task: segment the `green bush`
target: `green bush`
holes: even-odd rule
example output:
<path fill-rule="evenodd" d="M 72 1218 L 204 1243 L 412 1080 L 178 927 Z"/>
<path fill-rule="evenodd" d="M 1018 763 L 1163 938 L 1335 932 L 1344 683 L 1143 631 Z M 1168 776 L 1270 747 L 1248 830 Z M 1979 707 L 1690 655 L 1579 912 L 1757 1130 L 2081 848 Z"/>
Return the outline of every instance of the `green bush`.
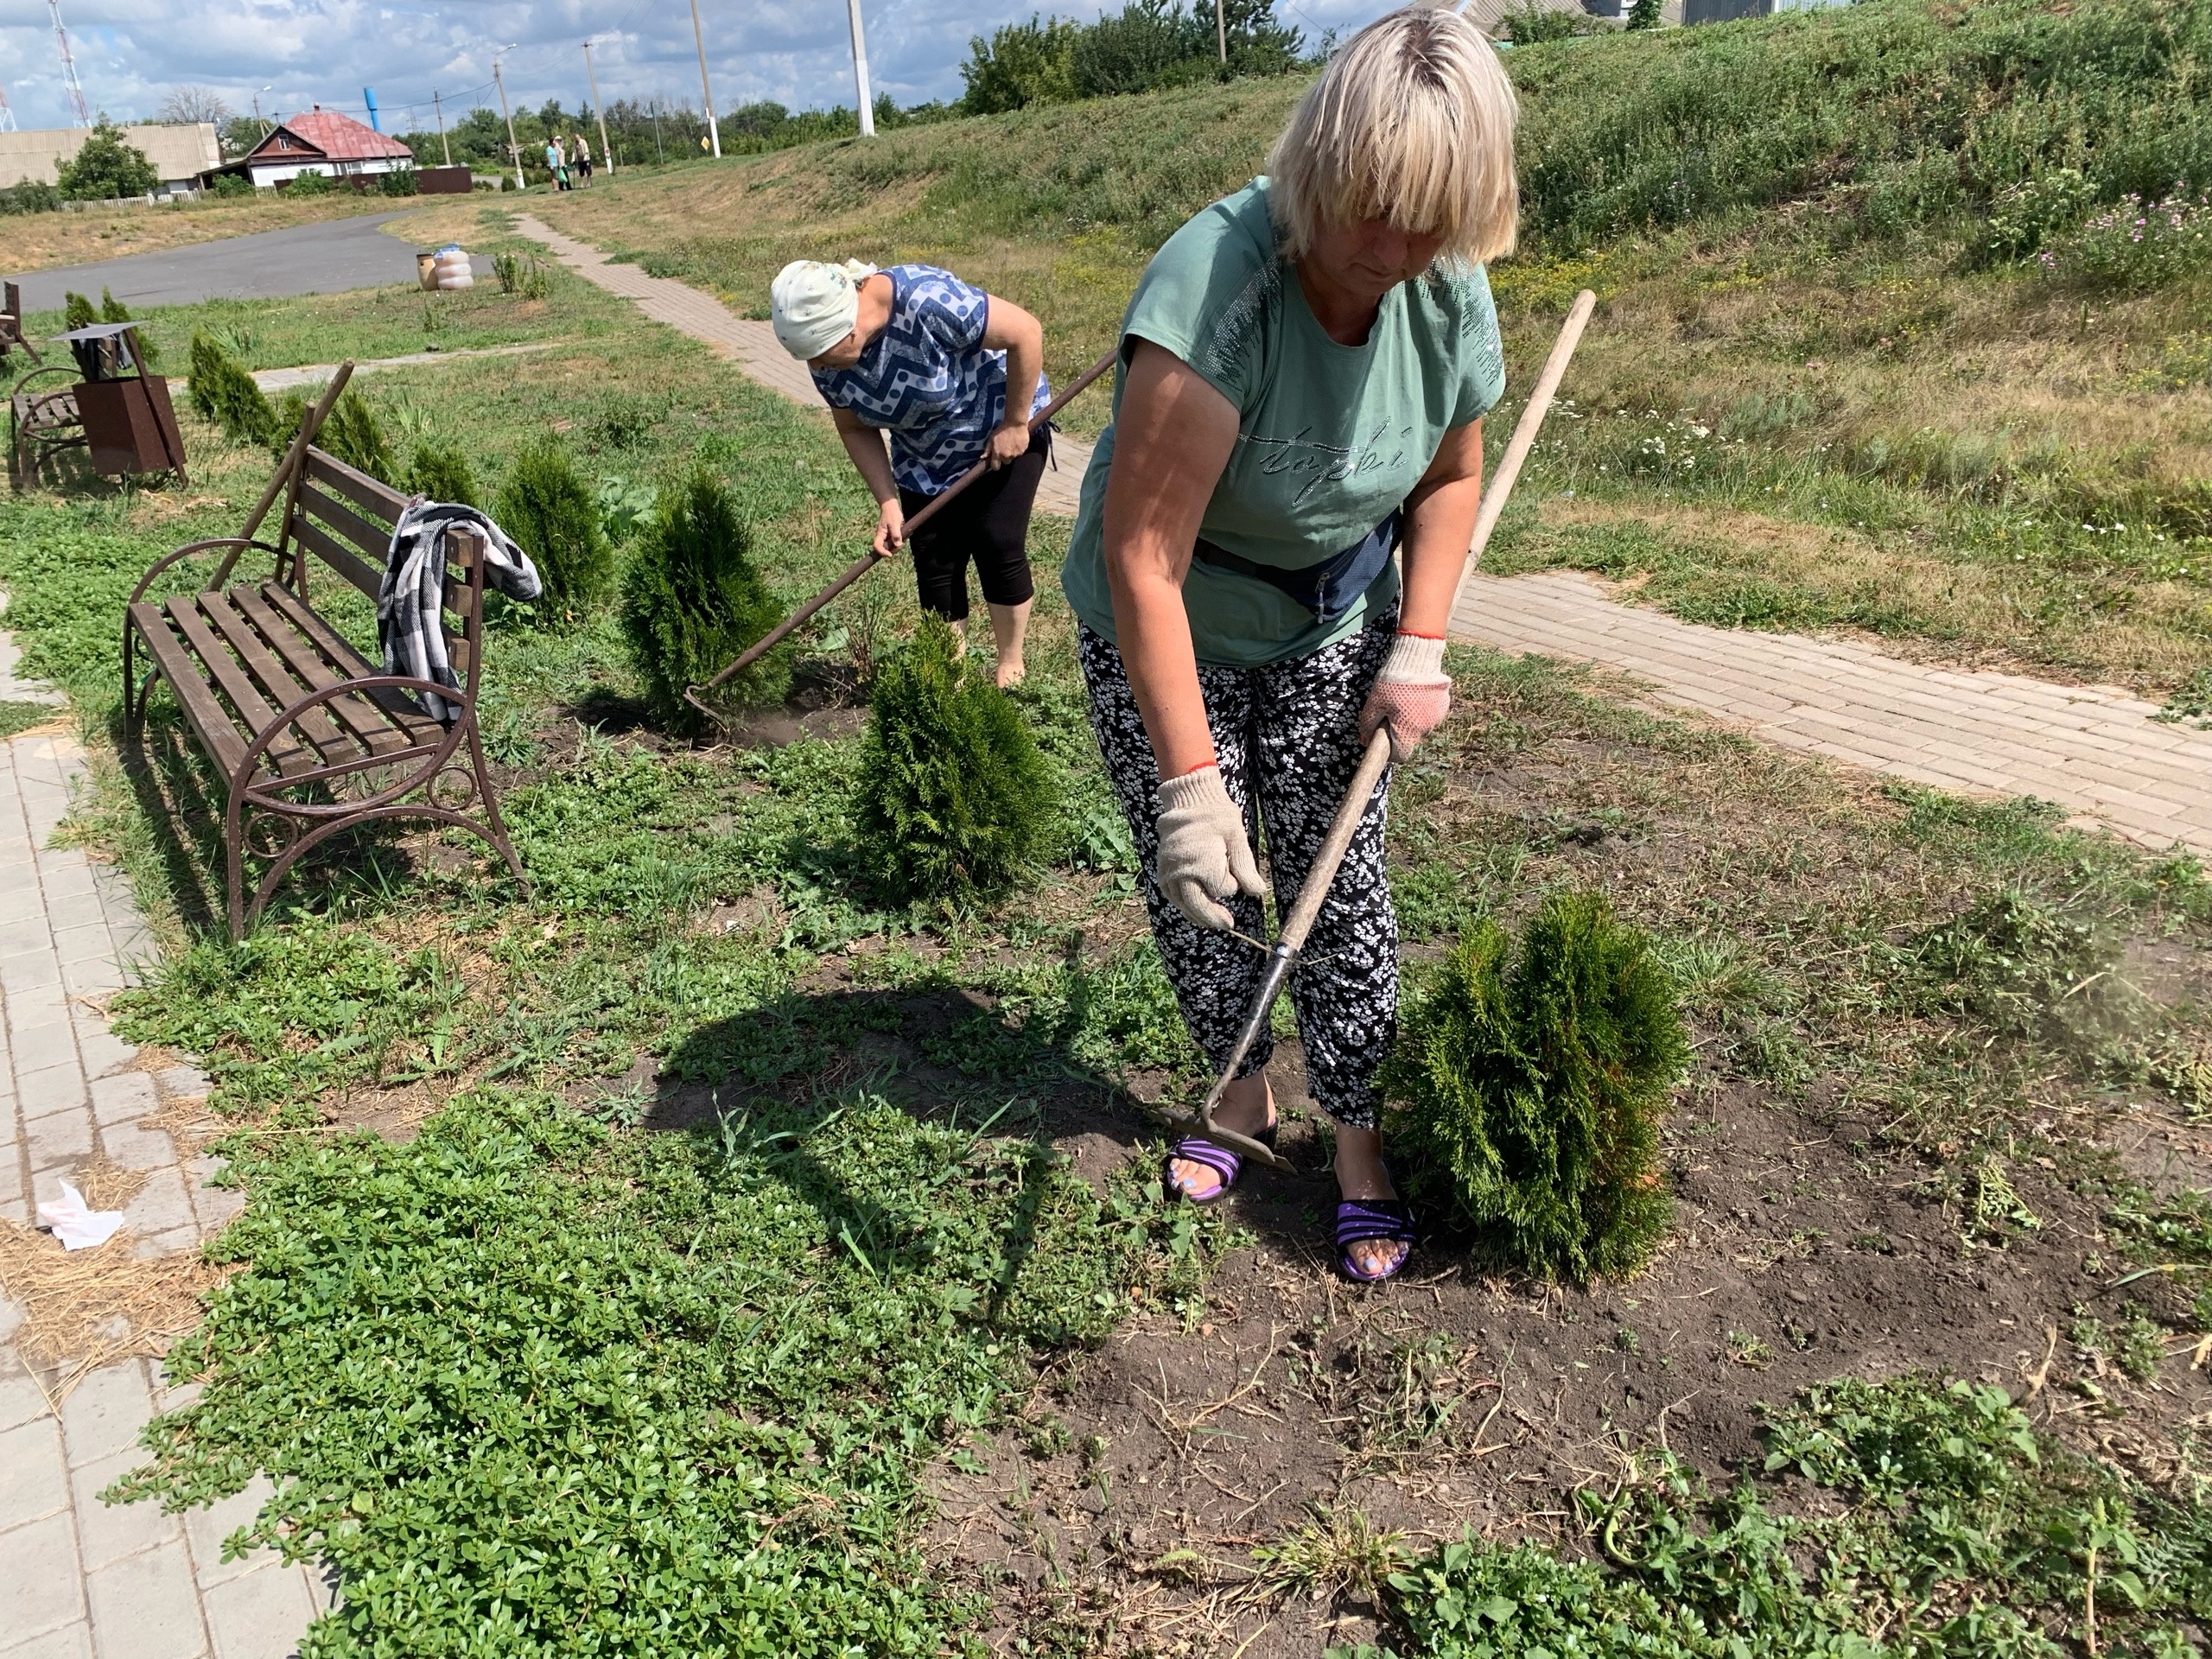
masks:
<path fill-rule="evenodd" d="M 541 435 L 518 453 L 499 491 L 494 516 L 504 530 L 532 559 L 544 584 L 538 615 L 553 626 L 572 626 L 607 594 L 613 577 L 613 560 L 602 532 L 595 498 L 577 473 L 565 449 L 550 435 Z"/>
<path fill-rule="evenodd" d="M 331 194 L 337 188 L 328 175 L 317 172 L 303 172 L 294 178 L 285 188 L 288 194 L 302 197 L 314 197 Z"/>
<path fill-rule="evenodd" d="M 0 190 L 0 216 L 59 211 L 63 199 L 56 187 L 41 181 L 27 180 Z"/>
<path fill-rule="evenodd" d="M 263 447 L 276 444 L 280 416 L 245 369 L 204 330 L 195 330 L 191 341 L 189 398 L 203 419 L 219 425 L 233 444 Z"/>
<path fill-rule="evenodd" d="M 723 481 L 702 467 L 663 492 L 624 573 L 621 619 L 633 666 L 657 720 L 671 730 L 689 734 L 699 730 L 703 717 L 683 696 L 686 688 L 712 677 L 781 619 L 782 611 L 753 565 L 748 532 Z M 778 703 L 788 692 L 793 649 L 786 644 L 767 653 L 720 694 L 733 705 Z"/>
<path fill-rule="evenodd" d="M 59 169 L 58 183 L 60 194 L 68 200 L 99 200 L 144 196 L 159 187 L 159 174 L 144 152 L 129 143 L 120 130 L 103 117 L 76 151 Z"/>
<path fill-rule="evenodd" d="M 358 391 L 349 387 L 327 417 L 315 442 L 324 452 L 386 484 L 395 484 L 399 474 L 386 436 L 369 406 Z M 299 416 L 295 413 L 279 434 L 278 448 L 289 442 L 299 428 Z M 303 393 L 298 400 L 304 406 Z M 286 412 L 292 412 L 289 400 Z"/>
<path fill-rule="evenodd" d="M 245 175 L 234 174 L 223 174 L 213 180 L 207 188 L 207 194 L 219 199 L 233 199 L 251 197 L 257 193 L 254 185 Z"/>
<path fill-rule="evenodd" d="M 1052 777 L 1018 707 L 958 654 L 958 642 L 948 623 L 926 615 L 913 643 L 878 671 L 861 749 L 856 797 L 858 828 L 890 889 L 906 898 L 989 897 L 1006 891 L 1058 828 L 1058 794 Z"/>
<path fill-rule="evenodd" d="M 1483 923 L 1450 955 L 1435 981 L 1407 1009 L 1382 1083 L 1390 1103 L 1390 1133 L 1416 1200 L 1487 1238 L 1527 1269 L 1580 1281 L 1630 1271 L 1648 1256 L 1664 1229 L 1670 1209 L 1656 1169 L 1658 1116 L 1688 1056 L 1675 990 L 1642 931 L 1618 922 L 1600 894 L 1554 892 L 1525 927 L 1516 951 L 1496 924 Z"/>
<path fill-rule="evenodd" d="M 400 197 L 413 196 L 418 194 L 418 184 L 413 168 L 406 167 L 378 175 L 378 188 L 380 194 L 387 197 Z"/>
<path fill-rule="evenodd" d="M 470 463 L 459 448 L 450 443 L 426 442 L 416 446 L 399 487 L 410 494 L 418 494 L 435 501 L 477 506 L 480 505 L 480 489 Z"/>
<path fill-rule="evenodd" d="M 64 324 L 66 330 L 73 331 L 94 324 L 100 320 L 98 309 L 87 296 L 73 290 L 65 290 Z"/>

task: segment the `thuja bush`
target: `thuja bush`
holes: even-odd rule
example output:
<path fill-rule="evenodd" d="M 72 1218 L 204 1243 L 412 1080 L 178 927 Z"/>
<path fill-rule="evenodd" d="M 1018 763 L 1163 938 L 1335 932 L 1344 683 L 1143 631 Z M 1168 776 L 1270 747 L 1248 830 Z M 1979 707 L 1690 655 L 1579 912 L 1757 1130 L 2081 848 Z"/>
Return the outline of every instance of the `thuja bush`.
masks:
<path fill-rule="evenodd" d="M 204 330 L 195 330 L 189 348 L 189 397 L 194 406 L 203 418 L 219 426 L 234 444 L 264 446 L 270 444 L 280 418 L 250 373 Z"/>
<path fill-rule="evenodd" d="M 870 718 L 863 737 L 856 800 L 856 823 L 887 887 L 905 899 L 989 897 L 1006 891 L 1058 828 L 1058 794 L 1052 776 L 1020 711 L 988 678 L 965 662 L 949 624 L 927 615 L 912 644 L 880 669 L 874 681 Z"/>
<path fill-rule="evenodd" d="M 326 453 L 385 483 L 396 485 L 399 474 L 387 438 L 368 404 L 351 388 L 343 393 L 319 430 L 315 443 Z M 285 412 L 289 417 L 278 435 L 277 448 L 289 443 L 300 423 L 299 416 L 289 400 Z"/>
<path fill-rule="evenodd" d="M 467 458 L 456 445 L 432 442 L 418 444 L 412 452 L 400 486 L 409 493 L 438 502 L 477 506 L 480 505 L 480 488 Z"/>
<path fill-rule="evenodd" d="M 753 563 L 749 534 L 725 482 L 702 467 L 663 492 L 624 573 L 621 618 L 632 661 L 656 718 L 667 728 L 688 735 L 698 732 L 704 719 L 683 695 L 687 687 L 711 677 L 781 619 L 781 609 Z M 787 644 L 770 652 L 717 694 L 735 707 L 778 702 L 789 692 L 792 649 Z"/>
<path fill-rule="evenodd" d="M 1547 899 L 1515 946 L 1496 924 L 1483 923 L 1450 955 L 1434 982 L 1408 1006 L 1384 1078 L 1395 1141 L 1415 1198 L 1459 1227 L 1476 1231 L 1525 1268 L 1578 1281 L 1631 1270 L 1647 1258 L 1665 1229 L 1670 1209 L 1657 1172 L 1657 1118 L 1688 1054 L 1675 988 L 1641 931 L 1618 920 L 1600 894 L 1559 891 Z"/>
<path fill-rule="evenodd" d="M 87 296 L 68 289 L 65 294 L 64 317 L 65 329 L 73 331 L 92 325 L 100 320 L 98 309 Z"/>
<path fill-rule="evenodd" d="M 606 595 L 613 580 L 612 557 L 601 530 L 597 504 L 564 448 L 548 435 L 526 445 L 517 456 L 499 493 L 494 515 L 502 528 L 531 556 L 544 584 L 537 615 L 554 626 L 575 625 Z"/>

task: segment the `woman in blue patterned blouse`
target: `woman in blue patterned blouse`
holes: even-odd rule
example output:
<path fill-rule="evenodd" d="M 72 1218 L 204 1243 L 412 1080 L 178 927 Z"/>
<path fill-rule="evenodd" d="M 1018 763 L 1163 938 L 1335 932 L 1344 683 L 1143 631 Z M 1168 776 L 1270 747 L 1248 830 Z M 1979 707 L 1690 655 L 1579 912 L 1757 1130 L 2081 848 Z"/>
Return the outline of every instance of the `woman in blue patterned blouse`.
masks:
<path fill-rule="evenodd" d="M 1032 415 L 1049 401 L 1040 323 L 1024 308 L 930 265 L 904 264 L 881 270 L 862 264 L 798 261 L 780 271 L 772 289 L 775 334 L 789 353 L 807 362 L 854 464 L 880 505 L 874 547 L 887 557 L 905 542 L 905 521 L 982 460 L 992 469 L 919 531 L 912 547 L 920 604 L 950 621 L 964 638 L 969 607 L 967 568 L 972 558 L 991 618 L 1001 688 L 1023 677 L 1025 637 L 1034 591 L 1027 551 L 1027 522 L 1050 447 L 1049 429 L 1028 429 Z"/>

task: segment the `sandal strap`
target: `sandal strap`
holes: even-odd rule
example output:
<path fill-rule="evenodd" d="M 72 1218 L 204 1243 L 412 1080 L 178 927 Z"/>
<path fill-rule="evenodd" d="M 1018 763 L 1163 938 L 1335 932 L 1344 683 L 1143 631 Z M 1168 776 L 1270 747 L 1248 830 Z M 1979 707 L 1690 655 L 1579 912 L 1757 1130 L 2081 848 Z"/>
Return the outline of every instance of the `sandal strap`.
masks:
<path fill-rule="evenodd" d="M 1407 1205 L 1401 1200 L 1366 1199 L 1363 1200 L 1340 1199 L 1337 1207 L 1334 1226 L 1334 1240 L 1340 1249 L 1353 1243 L 1380 1239 L 1414 1243 L 1416 1236 Z"/>
<path fill-rule="evenodd" d="M 1234 1183 L 1241 1172 L 1243 1160 L 1239 1155 L 1201 1137 L 1187 1137 L 1176 1143 L 1168 1154 L 1170 1160 L 1182 1160 L 1198 1164 L 1212 1170 L 1221 1177 L 1224 1187 Z"/>

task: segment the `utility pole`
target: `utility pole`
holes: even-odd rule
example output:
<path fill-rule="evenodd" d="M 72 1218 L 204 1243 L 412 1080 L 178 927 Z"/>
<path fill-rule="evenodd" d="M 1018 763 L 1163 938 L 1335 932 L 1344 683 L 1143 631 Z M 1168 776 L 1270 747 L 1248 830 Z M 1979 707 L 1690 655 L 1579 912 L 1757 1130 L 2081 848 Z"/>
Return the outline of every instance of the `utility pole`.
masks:
<path fill-rule="evenodd" d="M 436 111 L 438 125 L 445 165 L 451 167 L 450 148 L 442 118 L 442 101 L 438 92 L 434 89 L 434 105 Z"/>
<path fill-rule="evenodd" d="M 866 138 L 874 136 L 871 89 L 868 72 L 861 0 L 847 0 L 858 104 L 858 124 L 860 136 Z"/>
<path fill-rule="evenodd" d="M 252 101 L 256 124 L 264 127 L 262 137 L 265 140 L 272 129 L 262 118 L 258 105 L 259 94 L 273 90 L 273 83 L 261 88 L 253 95 Z"/>
<path fill-rule="evenodd" d="M 691 0 L 690 6 L 702 78 L 706 117 L 709 130 L 712 154 L 715 159 L 721 158 L 718 127 L 712 101 L 697 3 L 697 0 Z"/>
<path fill-rule="evenodd" d="M 58 0 L 48 0 L 62 64 L 64 82 L 72 109 L 73 125 L 88 128 L 92 125 L 92 118 L 78 74 L 68 38 L 61 19 Z"/>
<path fill-rule="evenodd" d="M 608 140 L 601 99 L 596 89 L 595 76 L 592 57 L 592 41 L 588 40 L 582 44 L 594 109 L 601 138 L 601 153 L 610 175 L 615 170 L 616 160 Z"/>
<path fill-rule="evenodd" d="M 664 166 L 665 161 L 657 97 L 650 104 L 656 140 L 657 158 L 659 164 Z"/>
<path fill-rule="evenodd" d="M 504 118 L 508 133 L 511 157 L 515 167 L 518 191 L 526 190 L 527 184 L 520 158 L 520 148 L 515 138 L 511 111 L 505 89 L 499 55 L 506 49 L 512 49 L 512 42 L 494 54 L 494 73 L 500 96 Z"/>
<path fill-rule="evenodd" d="M 1219 61 L 1225 67 L 1227 62 L 1224 0 L 1215 0 Z"/>

